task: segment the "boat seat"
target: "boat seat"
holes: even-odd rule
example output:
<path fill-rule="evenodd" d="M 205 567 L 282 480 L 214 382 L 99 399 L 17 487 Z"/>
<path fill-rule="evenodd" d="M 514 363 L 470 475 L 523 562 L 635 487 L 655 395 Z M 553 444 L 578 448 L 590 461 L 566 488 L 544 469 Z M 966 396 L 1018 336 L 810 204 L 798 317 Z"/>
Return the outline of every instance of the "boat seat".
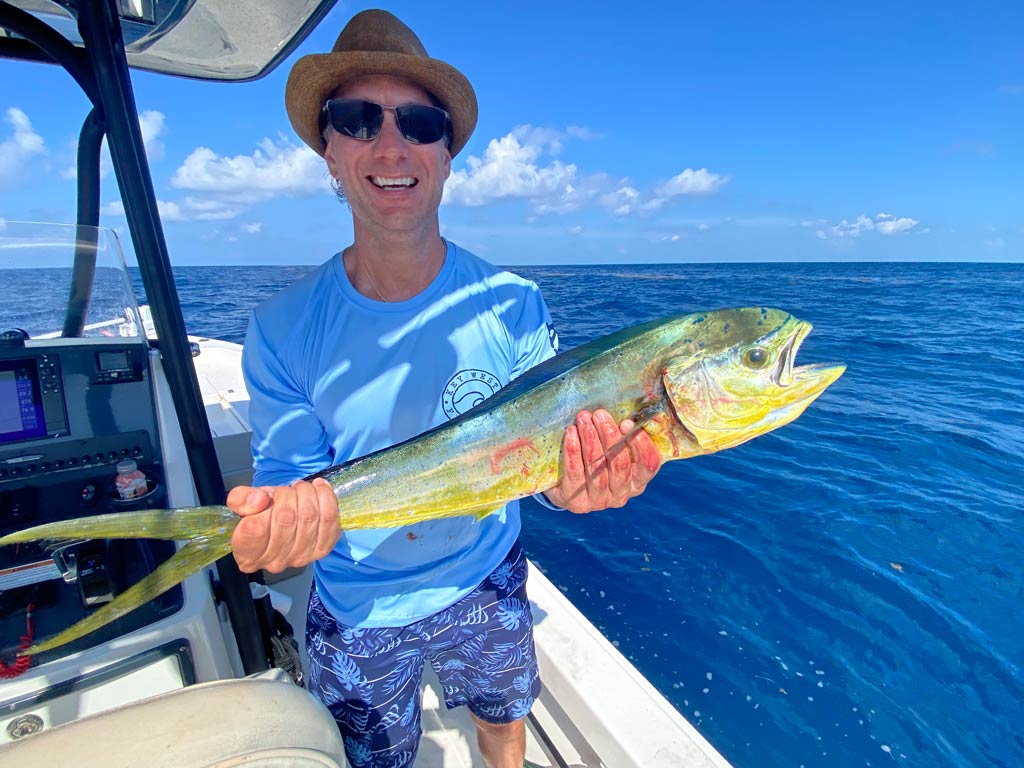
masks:
<path fill-rule="evenodd" d="M 194 685 L 54 727 L 0 747 L 0 768 L 25 768 L 29 766 L 74 766 L 78 768 L 232 768 L 243 765 L 248 768 L 345 768 L 343 745 L 336 724 L 328 711 L 305 690 L 294 685 L 279 669 L 256 676 Z"/>

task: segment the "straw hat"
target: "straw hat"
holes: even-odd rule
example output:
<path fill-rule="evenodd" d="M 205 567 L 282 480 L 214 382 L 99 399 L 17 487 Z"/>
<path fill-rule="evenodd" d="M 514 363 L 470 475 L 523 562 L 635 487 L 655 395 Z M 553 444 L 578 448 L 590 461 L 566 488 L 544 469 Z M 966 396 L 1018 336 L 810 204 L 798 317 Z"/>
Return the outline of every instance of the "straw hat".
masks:
<path fill-rule="evenodd" d="M 392 14 L 381 10 L 366 10 L 355 15 L 340 33 L 331 53 L 306 55 L 297 61 L 290 72 L 285 93 L 286 108 L 294 129 L 303 141 L 322 157 L 326 148 L 318 127 L 318 118 L 324 103 L 338 87 L 347 81 L 361 76 L 380 74 L 396 76 L 418 85 L 435 97 L 450 114 L 453 130 L 450 152 L 453 157 L 465 146 L 477 122 L 477 100 L 472 86 L 464 75 L 449 64 L 428 56 L 424 47 L 413 31 Z"/>

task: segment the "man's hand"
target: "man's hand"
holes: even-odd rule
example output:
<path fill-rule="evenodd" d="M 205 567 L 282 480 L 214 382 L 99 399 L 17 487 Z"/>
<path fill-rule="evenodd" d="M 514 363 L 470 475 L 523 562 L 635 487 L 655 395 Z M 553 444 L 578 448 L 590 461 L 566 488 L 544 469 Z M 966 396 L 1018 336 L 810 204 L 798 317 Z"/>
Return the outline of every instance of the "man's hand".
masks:
<path fill-rule="evenodd" d="M 320 477 L 311 482 L 297 481 L 290 486 L 256 487 L 241 486 L 232 489 L 227 498 L 227 506 L 242 518 L 232 534 L 232 550 L 240 570 L 249 574 L 262 568 L 275 574 L 289 567 L 302 567 L 325 556 L 334 546 L 340 535 L 337 500 L 329 483 Z"/>
<path fill-rule="evenodd" d="M 623 437 L 633 429 L 634 423 L 627 419 L 617 426 L 609 411 L 599 409 L 594 412 L 582 411 L 577 415 L 576 423 L 567 428 L 563 439 L 562 460 L 562 479 L 559 485 L 545 492 L 546 497 L 554 504 L 576 513 L 585 513 L 612 507 L 622 507 L 629 499 L 642 493 L 660 467 L 661 457 L 649 435 L 642 428 L 625 441 Z"/>

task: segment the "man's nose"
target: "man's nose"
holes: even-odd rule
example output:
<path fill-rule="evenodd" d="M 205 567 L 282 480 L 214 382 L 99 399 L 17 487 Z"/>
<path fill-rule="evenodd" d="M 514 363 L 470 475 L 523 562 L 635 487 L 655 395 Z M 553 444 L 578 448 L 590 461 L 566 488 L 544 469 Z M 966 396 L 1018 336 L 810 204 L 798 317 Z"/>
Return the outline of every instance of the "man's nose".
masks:
<path fill-rule="evenodd" d="M 409 141 L 402 135 L 397 123 L 397 116 L 393 109 L 384 109 L 383 121 L 380 132 L 375 141 L 378 152 L 397 152 L 404 153 L 408 151 Z"/>

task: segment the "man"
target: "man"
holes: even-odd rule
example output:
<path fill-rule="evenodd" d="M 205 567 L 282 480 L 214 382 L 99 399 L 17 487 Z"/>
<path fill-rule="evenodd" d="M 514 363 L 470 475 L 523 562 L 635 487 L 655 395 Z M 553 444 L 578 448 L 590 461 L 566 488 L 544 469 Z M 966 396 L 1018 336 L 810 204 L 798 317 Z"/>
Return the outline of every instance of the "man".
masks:
<path fill-rule="evenodd" d="M 235 556 L 243 571 L 279 571 L 316 562 L 307 628 L 311 688 L 338 720 L 350 762 L 356 766 L 411 766 L 420 736 L 420 681 L 424 661 L 431 662 L 443 683 L 447 706 L 467 704 L 477 725 L 480 750 L 490 768 L 521 767 L 525 750 L 524 718 L 540 690 L 525 586 L 526 563 L 517 543 L 520 522 L 517 502 L 479 521 L 469 517 L 425 522 L 399 529 L 339 532 L 337 506 L 345 504 L 324 480 L 298 480 L 316 471 L 400 442 L 454 417 L 557 351 L 550 318 L 536 285 L 489 265 L 440 237 L 438 211 L 452 158 L 463 148 L 477 122 L 476 94 L 464 76 L 445 62 L 429 58 L 415 34 L 388 12 L 366 10 L 349 21 L 330 54 L 306 56 L 294 65 L 285 93 L 289 116 L 300 137 L 322 156 L 353 216 L 354 242 L 331 260 L 254 311 L 245 345 L 244 368 L 249 389 L 256 487 L 233 488 L 227 504 L 243 518 L 232 537 Z M 563 437 L 563 481 L 545 493 L 548 504 L 578 513 L 619 506 L 642 491 L 661 463 L 656 448 L 642 430 L 627 440 L 628 449 L 603 456 L 632 429 L 600 410 L 581 413 Z"/>

